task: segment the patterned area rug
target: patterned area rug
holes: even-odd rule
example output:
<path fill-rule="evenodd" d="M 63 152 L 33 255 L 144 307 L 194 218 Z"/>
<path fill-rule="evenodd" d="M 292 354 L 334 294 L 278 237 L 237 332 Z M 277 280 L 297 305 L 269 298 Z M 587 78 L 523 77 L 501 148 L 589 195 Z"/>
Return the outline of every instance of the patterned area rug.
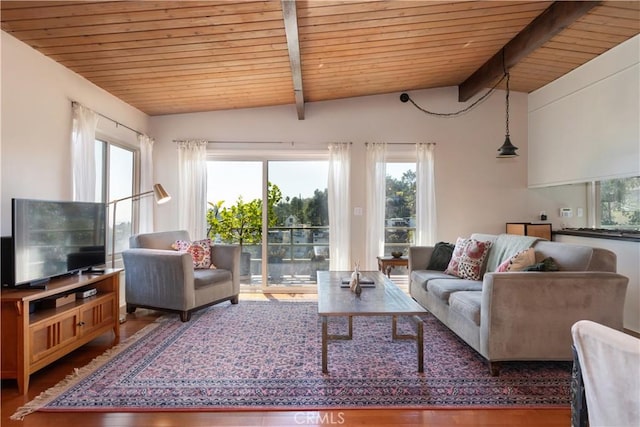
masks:
<path fill-rule="evenodd" d="M 391 319 L 387 317 L 354 318 L 354 338 L 350 341 L 333 341 L 329 343 L 328 374 L 321 373 L 321 324 L 315 302 L 242 302 L 236 306 L 224 303 L 193 314 L 191 322 L 181 323 L 177 315 L 165 315 L 123 344 L 116 347 L 18 411 L 13 417 L 19 418 L 33 411 L 105 411 L 263 410 L 267 409 L 302 410 L 365 408 L 406 408 L 569 407 L 571 363 L 516 362 L 503 364 L 500 377 L 491 377 L 483 359 L 430 314 L 424 316 L 424 374 L 418 374 L 415 341 L 391 341 Z M 330 320 L 330 333 L 346 333 L 348 323 L 339 318 Z M 399 332 L 412 333 L 410 321 L 399 319 Z"/>

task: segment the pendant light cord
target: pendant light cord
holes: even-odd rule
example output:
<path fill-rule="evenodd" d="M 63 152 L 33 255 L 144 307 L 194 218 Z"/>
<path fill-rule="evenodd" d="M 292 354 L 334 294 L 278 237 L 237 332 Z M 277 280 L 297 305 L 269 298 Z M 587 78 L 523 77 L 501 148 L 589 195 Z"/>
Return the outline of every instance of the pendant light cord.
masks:
<path fill-rule="evenodd" d="M 506 133 L 507 137 L 510 134 L 509 129 L 509 106 L 510 92 L 509 85 L 510 75 L 507 71 L 505 74 L 506 78 L 506 103 L 505 101 L 506 107 Z"/>
<path fill-rule="evenodd" d="M 510 104 L 509 106 L 510 96 L 510 85 L 509 87 L 510 79 L 510 74 L 506 68 L 505 59 L 505 52 L 502 48 L 502 54 L 503 76 L 503 80 L 506 76 L 506 97 L 505 101 L 506 109 L 506 136 L 510 136 L 509 127 L 509 110 Z"/>
<path fill-rule="evenodd" d="M 425 113 L 436 117 L 445 118 L 449 118 L 458 116 L 463 114 L 469 111 L 478 105 L 489 97 L 496 89 L 502 82 L 506 76 L 508 78 L 508 73 L 504 72 L 506 73 L 499 79 L 495 85 L 479 98 L 471 104 L 464 108 L 458 111 L 445 113 L 435 112 L 427 110 L 423 108 L 416 104 L 414 100 L 406 93 L 401 94 L 400 98 L 402 102 L 411 102 L 416 108 Z M 507 104 L 508 102 L 508 94 L 507 96 Z M 508 86 L 508 80 L 507 81 L 507 88 Z"/>

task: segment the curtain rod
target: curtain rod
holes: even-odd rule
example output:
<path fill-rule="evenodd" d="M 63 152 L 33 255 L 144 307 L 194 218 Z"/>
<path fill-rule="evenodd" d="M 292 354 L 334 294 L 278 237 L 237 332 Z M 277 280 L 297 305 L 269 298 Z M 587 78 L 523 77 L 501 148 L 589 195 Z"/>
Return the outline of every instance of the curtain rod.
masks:
<path fill-rule="evenodd" d="M 97 115 L 112 122 L 116 124 L 116 127 L 120 126 L 125 128 L 139 135 L 145 135 L 144 133 L 134 129 L 119 122 L 107 116 L 95 111 L 90 109 L 92 111 Z M 89 108 L 76 101 L 71 101 L 72 105 L 79 105 L 87 108 Z"/>
<path fill-rule="evenodd" d="M 176 143 L 184 142 L 192 140 L 205 141 L 203 142 L 214 144 L 274 144 L 272 145 L 281 144 L 288 144 L 292 146 L 297 143 L 294 141 L 222 141 L 206 140 L 195 138 L 191 139 L 174 139 L 173 142 Z M 330 144 L 334 142 L 297 142 L 301 145 L 316 144 Z M 352 142 L 348 142 L 348 144 L 352 145 Z"/>
<path fill-rule="evenodd" d="M 421 143 L 384 143 L 387 145 L 403 145 L 414 146 Z M 434 142 L 424 143 L 426 144 L 431 144 L 436 145 L 436 143 Z M 365 142 L 365 144 L 366 146 L 370 144 L 369 142 Z"/>
<path fill-rule="evenodd" d="M 293 142 L 289 142 L 279 141 L 276 142 L 272 141 L 254 141 L 250 142 L 246 141 L 222 141 L 206 140 L 198 138 L 188 139 L 174 139 L 173 142 L 176 143 L 184 142 L 193 140 L 202 141 L 213 144 L 282 144 L 289 143 L 293 144 Z"/>

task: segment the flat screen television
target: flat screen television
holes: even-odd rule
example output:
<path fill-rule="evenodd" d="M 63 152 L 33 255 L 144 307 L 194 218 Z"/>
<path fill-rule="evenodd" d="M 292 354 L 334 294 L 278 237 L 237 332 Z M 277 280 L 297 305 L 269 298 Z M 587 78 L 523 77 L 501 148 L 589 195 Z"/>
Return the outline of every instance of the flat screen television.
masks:
<path fill-rule="evenodd" d="M 14 278 L 12 286 L 26 286 L 45 282 L 50 278 L 92 269 L 105 264 L 106 252 L 106 207 L 104 203 L 35 200 L 17 198 L 12 200 L 12 239 Z"/>

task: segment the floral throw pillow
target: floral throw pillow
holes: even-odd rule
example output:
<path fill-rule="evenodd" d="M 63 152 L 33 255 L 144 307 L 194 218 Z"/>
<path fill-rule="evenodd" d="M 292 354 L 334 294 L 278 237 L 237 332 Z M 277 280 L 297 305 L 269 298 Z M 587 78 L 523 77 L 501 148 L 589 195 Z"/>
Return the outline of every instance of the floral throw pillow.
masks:
<path fill-rule="evenodd" d="M 178 251 L 190 253 L 192 257 L 195 269 L 207 269 L 212 267 L 211 256 L 211 243 L 210 239 L 200 240 L 191 242 L 183 240 L 177 240 L 172 244 L 172 248 Z"/>
<path fill-rule="evenodd" d="M 463 254 L 467 241 L 465 238 L 458 237 L 454 248 L 452 254 L 451 258 L 447 267 L 443 273 L 453 275 L 455 276 L 459 276 L 459 263 Z"/>
<path fill-rule="evenodd" d="M 514 255 L 500 264 L 496 270 L 497 272 L 520 271 L 524 270 L 527 267 L 535 263 L 535 251 L 532 247 L 527 249 L 519 252 Z"/>
<path fill-rule="evenodd" d="M 466 239 L 458 238 L 452 256 L 451 260 L 445 272 L 458 277 L 471 280 L 481 280 L 484 272 L 484 267 L 485 261 L 492 244 L 490 241 L 480 241 L 473 239 Z"/>

